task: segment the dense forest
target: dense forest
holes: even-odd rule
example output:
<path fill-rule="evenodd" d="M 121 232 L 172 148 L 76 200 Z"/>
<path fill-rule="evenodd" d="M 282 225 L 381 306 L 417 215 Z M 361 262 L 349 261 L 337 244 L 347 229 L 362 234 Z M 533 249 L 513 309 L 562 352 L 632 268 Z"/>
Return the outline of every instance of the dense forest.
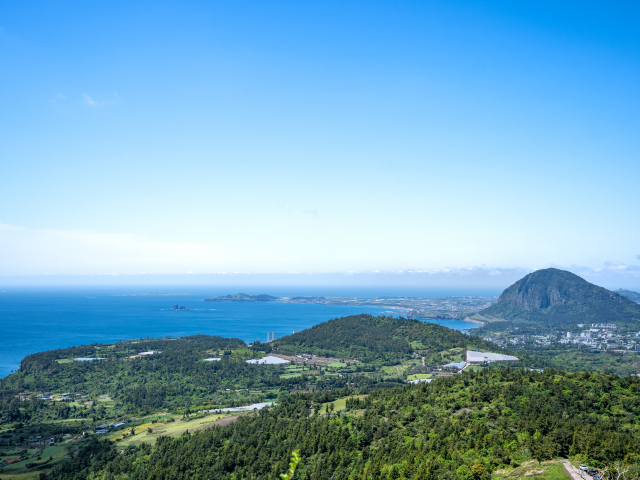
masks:
<path fill-rule="evenodd" d="M 534 459 L 542 460 L 571 455 L 596 466 L 619 460 L 634 465 L 640 461 L 640 379 L 584 372 L 572 373 L 550 370 L 538 372 L 505 368 L 489 369 L 441 379 L 430 384 L 357 392 L 347 389 L 311 394 L 297 394 L 282 399 L 277 406 L 240 419 L 231 425 L 174 438 L 161 437 L 155 445 L 131 446 L 121 452 L 111 442 L 94 440 L 83 446 L 78 456 L 56 466 L 43 480 L 96 478 L 130 480 L 158 479 L 276 479 L 287 470 L 291 452 L 299 449 L 302 460 L 294 477 L 301 480 L 345 479 L 462 479 L 487 480 L 492 471 Z M 348 399 L 344 411 L 332 408 L 336 399 L 360 393 Z M 321 403 L 329 404 L 325 414 L 317 414 Z"/>

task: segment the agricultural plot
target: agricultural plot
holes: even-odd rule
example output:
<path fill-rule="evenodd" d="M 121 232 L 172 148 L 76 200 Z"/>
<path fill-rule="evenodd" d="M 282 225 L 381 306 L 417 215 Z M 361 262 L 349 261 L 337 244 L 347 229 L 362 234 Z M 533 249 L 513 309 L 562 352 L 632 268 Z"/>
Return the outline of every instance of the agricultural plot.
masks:
<path fill-rule="evenodd" d="M 395 366 L 385 366 L 381 367 L 381 369 L 385 374 L 393 376 L 401 376 L 406 369 L 407 369 L 408 365 L 399 365 Z"/>
<path fill-rule="evenodd" d="M 362 399 L 366 397 L 366 395 L 353 395 L 355 396 L 345 397 L 338 399 L 332 402 L 323 403 L 321 409 L 316 413 L 321 414 L 326 414 L 328 406 L 333 403 L 334 407 L 334 413 L 341 410 L 346 409 L 346 402 L 348 398 L 353 398 Z"/>
<path fill-rule="evenodd" d="M 514 469 L 496 471 L 492 476 L 492 480 L 527 480 L 531 479 L 540 480 L 571 480 L 569 476 L 567 475 L 561 462 L 554 460 L 539 463 L 536 461 L 532 460 L 524 463 L 519 467 Z"/>
<path fill-rule="evenodd" d="M 45 449 L 41 455 L 42 459 L 49 459 L 47 458 L 52 457 L 63 456 L 65 453 L 65 448 L 62 446 L 52 446 L 45 448 Z"/>
<path fill-rule="evenodd" d="M 212 415 L 188 421 L 176 421 L 163 424 L 153 423 L 145 423 L 135 427 L 135 435 L 118 436 L 118 438 L 114 438 L 119 446 L 125 446 L 132 443 L 136 444 L 143 443 L 155 443 L 158 437 L 163 436 L 180 436 L 188 430 L 190 432 L 208 427 L 214 423 L 226 417 L 230 417 L 235 415 L 229 415 L 221 414 L 219 415 Z M 148 428 L 152 428 L 152 434 L 148 433 Z"/>
<path fill-rule="evenodd" d="M 15 474 L 11 474 L 5 473 L 4 469 L 0 469 L 0 473 L 2 480 L 39 480 L 40 476 L 40 472 L 19 473 Z"/>
<path fill-rule="evenodd" d="M 468 365 L 462 370 L 467 372 L 469 371 L 476 372 L 481 370 L 486 367 L 475 365 Z"/>
<path fill-rule="evenodd" d="M 407 378 L 407 380 L 411 381 L 424 379 L 428 379 L 432 377 L 432 374 L 412 374 L 414 375 L 409 375 Z"/>

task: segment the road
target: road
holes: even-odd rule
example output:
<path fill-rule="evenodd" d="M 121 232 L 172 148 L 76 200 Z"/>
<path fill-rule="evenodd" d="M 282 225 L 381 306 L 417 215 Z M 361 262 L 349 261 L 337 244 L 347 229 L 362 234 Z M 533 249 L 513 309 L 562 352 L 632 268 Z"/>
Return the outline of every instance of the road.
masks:
<path fill-rule="evenodd" d="M 567 460 L 562 460 L 566 472 L 568 473 L 572 480 L 593 480 L 593 478 L 587 473 L 575 467 Z"/>

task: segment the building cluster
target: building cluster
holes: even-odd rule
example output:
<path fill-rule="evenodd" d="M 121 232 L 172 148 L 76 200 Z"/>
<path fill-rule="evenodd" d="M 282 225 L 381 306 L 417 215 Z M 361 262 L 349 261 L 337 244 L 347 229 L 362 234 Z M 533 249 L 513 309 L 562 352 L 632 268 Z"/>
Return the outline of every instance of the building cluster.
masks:
<path fill-rule="evenodd" d="M 117 421 L 111 424 L 103 424 L 96 427 L 95 435 L 103 435 L 109 432 L 109 428 L 118 428 L 123 426 L 130 422 L 128 421 Z"/>
<path fill-rule="evenodd" d="M 83 399 L 88 397 L 88 395 L 77 394 L 73 394 L 68 392 L 54 396 L 54 392 L 43 392 L 35 396 L 36 399 L 46 401 L 71 402 Z M 29 391 L 19 393 L 19 398 L 24 401 L 28 401 L 32 399 L 32 395 Z"/>
<path fill-rule="evenodd" d="M 515 335 L 504 338 L 485 338 L 485 340 L 492 341 L 499 345 L 546 347 L 556 344 L 583 346 L 605 351 L 615 351 L 619 352 L 640 351 L 640 332 L 623 332 L 618 330 L 618 326 L 614 324 L 577 324 L 578 330 L 554 332 L 553 334 L 539 335 Z"/>

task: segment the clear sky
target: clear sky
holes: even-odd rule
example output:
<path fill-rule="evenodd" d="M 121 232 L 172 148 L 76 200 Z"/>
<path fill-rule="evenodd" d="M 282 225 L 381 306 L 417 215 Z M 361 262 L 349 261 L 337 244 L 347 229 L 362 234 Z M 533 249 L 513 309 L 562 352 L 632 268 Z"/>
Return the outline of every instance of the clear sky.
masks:
<path fill-rule="evenodd" d="M 463 269 L 533 269 L 552 265 L 608 272 L 640 285 L 640 5 L 636 2 L 479 1 L 103 2 L 0 2 L 0 275 L 139 273 L 307 273 Z"/>

